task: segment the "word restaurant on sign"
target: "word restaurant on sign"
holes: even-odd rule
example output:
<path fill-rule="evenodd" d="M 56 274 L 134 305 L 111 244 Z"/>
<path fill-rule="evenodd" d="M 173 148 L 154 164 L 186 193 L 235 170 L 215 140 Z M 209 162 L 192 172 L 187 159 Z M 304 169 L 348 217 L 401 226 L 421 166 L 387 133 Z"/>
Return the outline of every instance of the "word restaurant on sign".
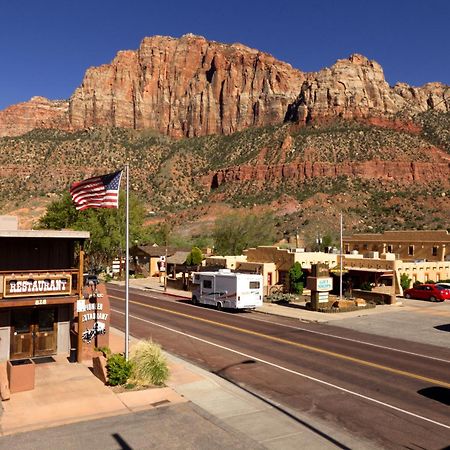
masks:
<path fill-rule="evenodd" d="M 67 280 L 63 279 L 57 280 L 51 279 L 53 280 L 30 280 L 14 281 L 10 281 L 10 292 L 13 293 L 42 292 L 65 291 L 67 282 Z"/>

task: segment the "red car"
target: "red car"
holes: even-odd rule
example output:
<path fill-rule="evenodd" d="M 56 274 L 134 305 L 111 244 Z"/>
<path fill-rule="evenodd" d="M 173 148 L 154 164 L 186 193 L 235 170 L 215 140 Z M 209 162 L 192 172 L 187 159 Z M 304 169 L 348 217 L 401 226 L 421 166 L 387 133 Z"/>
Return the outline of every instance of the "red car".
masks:
<path fill-rule="evenodd" d="M 411 288 L 404 290 L 404 297 L 408 299 L 413 298 L 418 299 L 422 299 L 432 301 L 437 301 L 441 302 L 447 299 L 450 299 L 450 289 L 446 288 L 445 286 L 432 284 L 421 284 Z"/>

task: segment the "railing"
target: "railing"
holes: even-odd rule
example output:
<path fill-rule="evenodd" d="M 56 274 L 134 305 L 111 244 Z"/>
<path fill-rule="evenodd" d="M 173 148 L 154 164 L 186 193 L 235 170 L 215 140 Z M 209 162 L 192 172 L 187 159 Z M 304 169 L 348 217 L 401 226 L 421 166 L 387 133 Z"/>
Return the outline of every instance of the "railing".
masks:
<path fill-rule="evenodd" d="M 0 271 L 0 298 L 11 299 L 17 299 L 22 297 L 45 296 L 62 296 L 77 295 L 80 287 L 79 272 L 78 268 L 71 268 L 63 270 L 59 269 L 55 270 L 16 270 Z"/>

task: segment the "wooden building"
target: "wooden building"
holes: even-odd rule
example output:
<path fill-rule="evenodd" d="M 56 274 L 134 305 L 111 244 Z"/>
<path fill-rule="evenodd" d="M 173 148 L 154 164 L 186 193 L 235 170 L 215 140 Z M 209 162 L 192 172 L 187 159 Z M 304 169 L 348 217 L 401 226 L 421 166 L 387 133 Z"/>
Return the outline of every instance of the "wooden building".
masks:
<path fill-rule="evenodd" d="M 69 354 L 71 346 L 70 337 L 77 302 L 83 295 L 84 241 L 89 238 L 89 233 L 81 231 L 25 230 L 12 229 L 8 226 L 3 226 L 0 219 L 0 361 L 21 359 L 59 354 Z"/>

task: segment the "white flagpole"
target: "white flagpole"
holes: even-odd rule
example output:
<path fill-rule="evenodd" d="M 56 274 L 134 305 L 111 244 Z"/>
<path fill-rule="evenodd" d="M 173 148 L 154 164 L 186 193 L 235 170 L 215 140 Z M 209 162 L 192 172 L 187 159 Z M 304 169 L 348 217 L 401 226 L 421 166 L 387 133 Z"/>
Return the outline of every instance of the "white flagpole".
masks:
<path fill-rule="evenodd" d="M 343 280 L 343 217 L 341 212 L 340 217 L 340 300 L 342 300 Z"/>
<path fill-rule="evenodd" d="M 127 361 L 129 357 L 129 165 L 128 161 L 125 165 L 126 173 L 126 261 L 125 268 L 126 272 L 125 277 L 125 357 Z"/>

